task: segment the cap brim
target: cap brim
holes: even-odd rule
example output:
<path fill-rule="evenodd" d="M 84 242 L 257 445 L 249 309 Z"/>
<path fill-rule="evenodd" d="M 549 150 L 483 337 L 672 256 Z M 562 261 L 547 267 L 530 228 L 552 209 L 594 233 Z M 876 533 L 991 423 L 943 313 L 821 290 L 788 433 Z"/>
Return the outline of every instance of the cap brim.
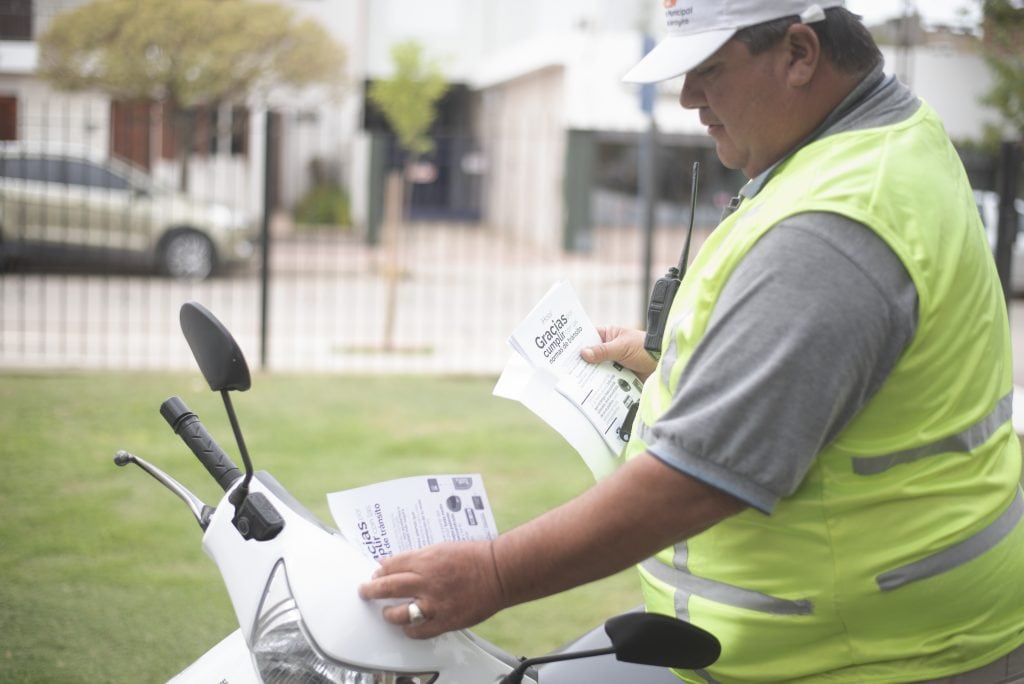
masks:
<path fill-rule="evenodd" d="M 670 79 L 683 74 L 697 66 L 713 54 L 735 34 L 735 29 L 722 29 L 687 35 L 669 35 L 660 42 L 639 62 L 623 76 L 622 81 L 632 83 L 653 83 Z"/>

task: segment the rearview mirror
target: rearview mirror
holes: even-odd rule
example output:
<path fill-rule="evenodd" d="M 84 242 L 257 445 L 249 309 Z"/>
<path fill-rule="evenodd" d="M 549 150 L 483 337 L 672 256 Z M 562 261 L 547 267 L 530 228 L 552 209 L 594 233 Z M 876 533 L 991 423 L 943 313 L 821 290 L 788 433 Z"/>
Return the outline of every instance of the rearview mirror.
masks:
<path fill-rule="evenodd" d="M 662 614 L 641 612 L 630 612 L 610 618 L 605 624 L 605 630 L 612 644 L 617 659 L 624 662 L 688 669 L 698 669 L 706 667 L 717 660 L 721 652 L 720 642 L 714 635 L 692 624 Z"/>
<path fill-rule="evenodd" d="M 715 662 L 721 653 L 720 643 L 714 635 L 692 624 L 661 614 L 633 611 L 609 619 L 605 624 L 605 630 L 611 645 L 587 650 L 563 650 L 551 655 L 522 659 L 512 671 L 500 680 L 500 684 L 521 684 L 526 671 L 531 666 L 605 655 L 614 655 L 617 660 L 624 662 L 673 668 L 690 669 L 701 669 Z"/>
<path fill-rule="evenodd" d="M 233 390 L 244 391 L 249 389 L 251 385 L 250 373 L 242 352 L 231 334 L 221 322 L 208 310 L 196 302 L 188 302 L 182 305 L 180 312 L 180 322 L 183 333 L 198 365 L 211 390 L 220 391 Z"/>

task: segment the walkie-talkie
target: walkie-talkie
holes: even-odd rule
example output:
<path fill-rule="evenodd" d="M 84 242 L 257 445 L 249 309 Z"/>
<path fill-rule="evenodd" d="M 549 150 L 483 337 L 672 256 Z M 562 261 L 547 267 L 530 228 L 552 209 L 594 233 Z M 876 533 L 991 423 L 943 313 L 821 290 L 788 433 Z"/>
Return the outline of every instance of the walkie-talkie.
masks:
<path fill-rule="evenodd" d="M 694 162 L 692 169 L 691 204 L 688 231 L 678 266 L 669 268 L 665 276 L 658 279 L 653 286 L 647 312 L 647 328 L 644 344 L 645 349 L 652 354 L 659 354 L 671 306 L 686 270 L 694 222 L 695 209 L 698 186 L 699 162 Z"/>

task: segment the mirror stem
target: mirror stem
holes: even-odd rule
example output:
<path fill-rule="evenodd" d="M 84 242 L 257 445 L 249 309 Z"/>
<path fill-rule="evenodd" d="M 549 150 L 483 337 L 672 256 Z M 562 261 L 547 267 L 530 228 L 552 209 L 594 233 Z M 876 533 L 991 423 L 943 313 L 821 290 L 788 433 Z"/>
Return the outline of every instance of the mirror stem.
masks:
<path fill-rule="evenodd" d="M 551 655 L 523 659 L 513 671 L 500 680 L 499 684 L 521 684 L 526 671 L 531 666 L 540 664 L 614 654 L 617 650 L 612 646 L 597 649 L 574 652 L 563 652 Z"/>
<path fill-rule="evenodd" d="M 253 475 L 252 465 L 237 419 L 229 394 L 228 390 L 221 390 L 221 394 L 244 466 L 245 474 L 242 483 L 232 492 L 230 500 L 237 508 L 248 495 L 249 485 Z"/>

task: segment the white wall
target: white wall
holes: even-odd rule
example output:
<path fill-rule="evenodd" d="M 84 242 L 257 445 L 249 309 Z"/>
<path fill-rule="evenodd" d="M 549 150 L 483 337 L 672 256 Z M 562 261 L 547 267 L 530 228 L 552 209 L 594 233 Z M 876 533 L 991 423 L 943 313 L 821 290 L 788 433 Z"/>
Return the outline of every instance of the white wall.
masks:
<path fill-rule="evenodd" d="M 560 101 L 564 86 L 562 68 L 549 68 L 490 88 L 481 99 L 479 133 L 485 150 L 487 167 L 483 201 L 486 224 L 517 242 L 556 249 L 561 243 L 563 207 L 562 189 L 565 149 L 565 136 Z"/>
<path fill-rule="evenodd" d="M 109 101 L 106 97 L 93 93 L 70 93 L 53 90 L 42 82 L 30 76 L 16 76 L 0 73 L 0 94 L 17 97 L 18 139 L 24 141 L 44 141 L 86 148 L 106 154 L 109 149 L 110 110 Z"/>
<path fill-rule="evenodd" d="M 998 116 L 993 109 L 980 105 L 980 98 L 993 86 L 993 77 L 984 61 L 979 55 L 960 51 L 955 52 L 947 46 L 937 45 L 912 49 L 906 59 L 909 75 L 909 85 L 917 94 L 934 108 L 942 119 L 950 136 L 955 140 L 980 140 L 986 123 L 997 123 Z M 885 47 L 882 52 L 885 57 L 887 73 L 897 73 L 903 61 L 893 48 Z"/>

